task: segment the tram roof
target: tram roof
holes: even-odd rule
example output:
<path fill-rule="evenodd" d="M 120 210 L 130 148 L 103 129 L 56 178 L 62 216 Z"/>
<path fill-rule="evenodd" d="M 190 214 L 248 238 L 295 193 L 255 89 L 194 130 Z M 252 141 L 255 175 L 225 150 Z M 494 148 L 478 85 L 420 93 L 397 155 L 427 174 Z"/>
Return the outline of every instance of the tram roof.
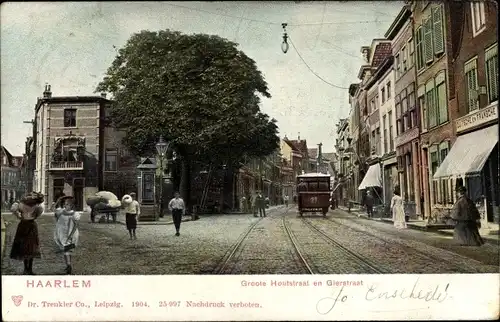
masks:
<path fill-rule="evenodd" d="M 297 178 L 301 178 L 318 177 L 329 178 L 332 176 L 328 174 L 318 173 L 305 173 L 307 174 L 298 175 Z"/>

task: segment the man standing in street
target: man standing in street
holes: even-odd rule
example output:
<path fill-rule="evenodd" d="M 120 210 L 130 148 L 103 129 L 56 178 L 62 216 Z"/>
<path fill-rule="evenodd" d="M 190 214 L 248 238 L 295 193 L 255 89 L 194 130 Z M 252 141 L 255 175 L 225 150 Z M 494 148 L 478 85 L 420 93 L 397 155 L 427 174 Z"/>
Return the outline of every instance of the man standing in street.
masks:
<path fill-rule="evenodd" d="M 258 209 L 260 218 L 261 217 L 265 217 L 266 215 L 265 210 L 266 206 L 266 202 L 261 192 L 259 191 L 255 199 L 255 207 Z"/>
<path fill-rule="evenodd" d="M 284 197 L 284 202 L 286 207 L 288 207 L 289 200 L 289 196 L 286 194 Z"/>
<path fill-rule="evenodd" d="M 172 216 L 176 232 L 175 236 L 179 236 L 180 227 L 182 219 L 182 217 L 185 213 L 185 204 L 183 200 L 180 196 L 179 192 L 175 192 L 174 197 L 170 202 L 169 201 L 168 207 L 172 213 Z"/>
<path fill-rule="evenodd" d="M 373 211 L 374 199 L 370 190 L 368 190 L 365 199 L 365 204 L 368 217 L 371 218 L 373 215 Z"/>

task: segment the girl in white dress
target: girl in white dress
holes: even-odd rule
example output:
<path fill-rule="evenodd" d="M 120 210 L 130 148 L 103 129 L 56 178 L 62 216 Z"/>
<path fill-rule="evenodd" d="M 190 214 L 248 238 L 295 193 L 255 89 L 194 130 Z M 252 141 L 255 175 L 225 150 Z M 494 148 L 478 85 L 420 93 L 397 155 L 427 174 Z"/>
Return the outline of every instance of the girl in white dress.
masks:
<path fill-rule="evenodd" d="M 400 190 L 398 186 L 394 190 L 394 195 L 391 201 L 391 206 L 393 222 L 395 227 L 399 229 L 403 229 L 407 228 L 405 217 L 404 205 L 403 200 L 400 195 Z"/>
<path fill-rule="evenodd" d="M 56 220 L 56 227 L 54 235 L 54 239 L 57 246 L 64 255 L 66 266 L 66 274 L 71 274 L 72 272 L 71 256 L 75 248 L 78 244 L 79 238 L 78 222 L 81 217 L 81 213 L 74 210 L 73 197 L 67 196 L 60 198 L 56 204 L 55 214 Z"/>

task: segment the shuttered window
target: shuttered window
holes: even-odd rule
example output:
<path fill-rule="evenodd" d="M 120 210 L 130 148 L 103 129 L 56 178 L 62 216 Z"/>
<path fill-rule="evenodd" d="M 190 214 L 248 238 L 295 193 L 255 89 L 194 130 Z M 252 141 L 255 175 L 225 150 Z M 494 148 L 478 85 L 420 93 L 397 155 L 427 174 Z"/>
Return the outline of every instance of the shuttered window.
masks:
<path fill-rule="evenodd" d="M 418 88 L 417 93 L 418 100 L 419 104 L 419 108 L 421 113 L 420 119 L 421 123 L 421 127 L 423 131 L 426 131 L 427 129 L 428 120 L 426 103 L 425 98 L 426 100 L 425 91 L 425 85 L 424 87 L 423 85 Z"/>
<path fill-rule="evenodd" d="M 430 18 L 425 21 L 424 20 L 423 26 L 424 24 L 424 44 L 425 62 L 428 63 L 432 63 L 434 56 L 433 44 L 432 23 L 432 19 L 430 16 Z"/>
<path fill-rule="evenodd" d="M 478 85 L 477 62 L 477 57 L 465 63 L 464 69 L 465 75 L 466 86 L 467 104 L 468 112 L 476 110 L 479 108 L 478 91 Z"/>
<path fill-rule="evenodd" d="M 424 66 L 424 56 L 423 31 L 423 27 L 419 27 L 416 32 L 416 58 L 417 70 L 421 70 Z"/>
<path fill-rule="evenodd" d="M 487 80 L 487 85 L 488 103 L 495 102 L 493 101 L 498 101 L 498 61 L 497 44 L 493 45 L 493 46 L 486 50 L 485 55 L 486 74 Z"/>
<path fill-rule="evenodd" d="M 434 128 L 437 124 L 437 120 L 436 101 L 435 96 L 434 81 L 432 78 L 426 85 L 426 102 L 428 117 L 428 124 L 429 128 Z"/>
<path fill-rule="evenodd" d="M 438 124 L 442 124 L 448 121 L 448 107 L 447 100 L 446 83 L 446 79 L 445 72 L 442 72 L 435 77 L 435 82 L 436 90 L 435 88 L 436 102 L 436 107 Z"/>
<path fill-rule="evenodd" d="M 442 8 L 440 5 L 432 9 L 432 22 L 433 26 L 434 46 L 434 53 L 437 55 L 444 52 L 444 42 L 443 25 L 443 21 Z"/>

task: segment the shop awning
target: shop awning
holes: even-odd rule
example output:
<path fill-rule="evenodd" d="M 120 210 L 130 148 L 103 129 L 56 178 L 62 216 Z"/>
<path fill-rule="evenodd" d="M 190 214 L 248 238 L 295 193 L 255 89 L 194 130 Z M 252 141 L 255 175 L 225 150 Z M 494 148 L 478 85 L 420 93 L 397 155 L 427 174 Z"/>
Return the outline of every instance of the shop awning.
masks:
<path fill-rule="evenodd" d="M 370 166 L 366 174 L 363 179 L 358 188 L 358 190 L 361 190 L 366 189 L 370 187 L 382 187 L 382 179 L 380 166 L 379 164 L 375 164 Z"/>
<path fill-rule="evenodd" d="M 451 148 L 449 152 L 433 176 L 434 179 L 458 176 L 471 176 L 478 175 L 482 170 L 491 152 L 498 141 L 498 125 L 494 125 L 487 128 L 483 129 L 459 136 Z"/>

